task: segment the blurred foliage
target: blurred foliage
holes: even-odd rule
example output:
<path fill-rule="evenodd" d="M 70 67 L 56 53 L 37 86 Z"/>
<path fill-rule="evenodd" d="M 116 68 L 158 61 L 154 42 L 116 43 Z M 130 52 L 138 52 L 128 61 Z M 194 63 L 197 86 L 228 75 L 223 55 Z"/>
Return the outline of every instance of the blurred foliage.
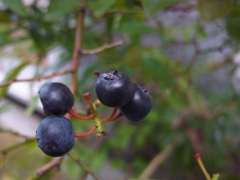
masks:
<path fill-rule="evenodd" d="M 94 92 L 94 85 L 95 77 L 93 73 L 97 68 L 101 72 L 117 69 L 125 72 L 136 82 L 142 85 L 149 90 L 153 98 L 153 108 L 150 114 L 142 121 L 138 123 L 132 123 L 123 118 L 105 125 L 110 135 L 100 140 L 90 137 L 77 140 L 73 150 L 88 166 L 95 170 L 100 170 L 103 165 L 110 162 L 114 166 L 125 170 L 134 177 L 138 177 L 151 160 L 168 145 L 172 143 L 177 137 L 181 137 L 182 141 L 168 158 L 151 177 L 157 179 L 170 179 L 174 180 L 201 179 L 202 175 L 193 157 L 196 152 L 200 152 L 206 167 L 210 173 L 220 173 L 221 179 L 236 180 L 240 178 L 238 169 L 240 156 L 238 150 L 240 146 L 239 130 L 240 126 L 239 102 L 239 62 L 233 60 L 239 49 L 240 31 L 240 11 L 239 0 L 200 0 L 196 1 L 176 0 L 92 0 L 87 2 L 83 31 L 83 49 L 93 49 L 120 39 L 126 41 L 123 46 L 106 50 L 94 55 L 82 55 L 78 75 L 78 91 L 75 96 L 77 107 L 84 107 L 85 103 L 82 97 L 83 92 Z M 5 52 L 5 48 L 11 46 L 22 62 L 5 77 L 6 81 L 13 80 L 24 67 L 30 65 L 24 59 L 33 55 L 37 55 L 36 68 L 36 75 L 45 75 L 65 68 L 70 64 L 74 43 L 75 22 L 77 13 L 80 7 L 77 0 L 51 0 L 47 6 L 40 6 L 37 0 L 27 6 L 18 0 L 1 0 L 0 5 L 0 40 L 1 54 L 10 56 Z M 43 161 L 47 162 L 41 151 L 35 156 L 37 144 L 29 145 L 23 152 L 27 152 L 28 159 L 16 161 L 15 156 L 9 159 L 11 164 L 0 171 L 0 179 L 17 179 L 20 173 L 15 172 L 21 167 L 26 169 L 21 170 L 21 177 L 31 174 L 33 168 L 38 168 Z M 77 180 L 82 173 L 79 167 L 70 159 L 66 158 L 63 164 L 63 172 L 66 177 Z M 73 121 L 75 130 L 81 133 L 92 127 L 86 122 Z M 52 52 L 59 47 L 61 51 L 53 64 L 46 61 L 48 54 Z M 101 106 L 98 111 L 104 116 L 109 113 L 109 109 Z M 0 99 L 4 96 L 7 91 L 8 87 L 0 88 Z M 27 112 L 32 112 L 36 103 L 36 98 L 34 98 Z M 63 76 L 62 81 L 69 85 L 69 78 Z M 41 156 L 37 162 L 29 156 L 37 157 Z M 51 172 L 45 179 L 51 178 Z M 24 48 L 24 53 L 18 52 Z"/>

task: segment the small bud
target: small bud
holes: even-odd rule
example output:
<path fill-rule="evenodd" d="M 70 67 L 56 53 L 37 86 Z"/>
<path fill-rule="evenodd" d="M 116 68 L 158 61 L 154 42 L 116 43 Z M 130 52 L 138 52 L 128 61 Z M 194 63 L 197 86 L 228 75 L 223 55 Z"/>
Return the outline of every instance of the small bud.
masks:
<path fill-rule="evenodd" d="M 100 75 L 100 71 L 99 70 L 95 70 L 94 73 L 98 78 Z"/>
<path fill-rule="evenodd" d="M 91 97 L 91 93 L 89 92 L 87 92 L 83 94 L 83 97 L 86 99 L 90 99 Z"/>
<path fill-rule="evenodd" d="M 196 153 L 194 156 L 195 159 L 199 159 L 200 157 L 200 153 Z"/>

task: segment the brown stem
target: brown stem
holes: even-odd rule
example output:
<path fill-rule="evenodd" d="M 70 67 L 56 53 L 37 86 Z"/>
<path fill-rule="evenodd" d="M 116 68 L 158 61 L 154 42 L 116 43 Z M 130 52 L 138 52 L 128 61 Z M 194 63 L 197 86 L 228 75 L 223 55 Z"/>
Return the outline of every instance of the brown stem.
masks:
<path fill-rule="evenodd" d="M 1 127 L 0 128 L 0 133 L 7 133 L 20 137 L 26 139 L 24 140 L 28 140 L 32 139 L 32 137 L 21 134 L 19 132 L 15 132 L 15 131 L 9 129 L 5 129 Z"/>
<path fill-rule="evenodd" d="M 53 78 L 51 77 L 53 77 L 62 75 L 73 72 L 73 70 L 71 69 L 66 70 L 61 72 L 55 72 L 49 75 L 42 76 L 26 79 L 14 79 L 11 81 L 1 84 L 0 87 L 8 86 L 9 85 L 16 82 L 26 82 L 35 81 L 39 81 L 43 79 Z"/>
<path fill-rule="evenodd" d="M 88 172 L 84 172 L 80 179 L 81 180 L 85 180 L 87 178 L 88 174 Z"/>
<path fill-rule="evenodd" d="M 164 162 L 171 154 L 179 143 L 180 143 L 181 139 L 179 138 L 177 138 L 169 144 L 164 150 L 160 152 L 152 159 L 148 165 L 144 170 L 140 176 L 140 178 L 146 179 L 151 177 L 151 176 L 160 164 Z"/>
<path fill-rule="evenodd" d="M 43 166 L 39 169 L 35 171 L 35 175 L 29 178 L 29 180 L 35 180 L 40 178 L 46 173 L 52 169 L 56 167 L 58 168 L 60 165 L 64 156 L 60 156 L 62 157 L 56 157 L 52 159 L 53 160 Z"/>
<path fill-rule="evenodd" d="M 73 54 L 72 61 L 72 68 L 74 71 L 72 72 L 72 76 L 71 81 L 72 79 L 71 85 L 71 89 L 73 93 L 74 94 L 76 90 L 77 82 L 77 69 L 79 65 L 79 60 L 80 56 L 78 51 L 81 49 L 82 43 L 82 36 L 83 26 L 84 14 L 85 0 L 80 0 L 81 10 L 79 12 L 78 16 L 76 29 L 75 36 L 75 42 Z"/>
<path fill-rule="evenodd" d="M 37 140 L 36 139 L 35 137 L 33 138 L 27 139 L 26 141 L 22 142 L 19 143 L 4 149 L 0 149 L 0 153 L 6 154 L 13 150 L 14 150 L 22 146 L 32 142 Z"/>
<path fill-rule="evenodd" d="M 78 158 L 71 150 L 69 153 L 68 151 L 68 156 L 74 160 L 84 171 L 85 174 L 86 172 L 92 176 L 95 180 L 101 180 L 100 176 L 99 178 L 97 174 L 94 173 L 96 172 L 94 172 L 90 169 L 79 159 Z"/>
<path fill-rule="evenodd" d="M 87 54 L 89 55 L 98 53 L 110 48 L 111 48 L 122 45 L 125 43 L 122 41 L 117 41 L 115 42 L 114 42 L 110 44 L 106 44 L 100 47 L 95 49 L 89 50 L 80 49 L 80 53 L 83 54 Z"/>
<path fill-rule="evenodd" d="M 71 71 L 70 72 L 72 73 L 71 84 L 71 90 L 73 94 L 75 94 L 77 81 L 77 70 L 79 63 L 79 55 L 78 50 L 79 50 L 81 46 L 82 38 L 83 21 L 84 11 L 82 10 L 80 10 L 78 15 L 75 37 L 75 42 L 73 54 Z M 31 180 L 38 179 L 42 176 L 47 172 L 53 168 L 56 167 L 60 166 L 61 162 L 62 162 L 63 156 L 61 157 L 57 157 L 55 158 L 51 161 L 43 166 L 35 172 L 36 175 L 29 179 Z M 80 0 L 80 3 L 81 7 L 84 7 L 85 5 L 85 0 Z M 84 8 L 80 8 L 83 9 L 85 9 Z M 45 77 L 48 78 L 50 77 Z"/>

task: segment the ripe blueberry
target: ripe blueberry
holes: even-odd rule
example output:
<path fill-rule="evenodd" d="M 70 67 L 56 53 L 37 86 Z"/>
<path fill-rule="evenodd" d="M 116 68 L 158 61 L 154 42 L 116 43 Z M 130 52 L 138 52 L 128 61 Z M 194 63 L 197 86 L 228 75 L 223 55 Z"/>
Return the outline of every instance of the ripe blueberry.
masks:
<path fill-rule="evenodd" d="M 36 136 L 38 141 L 38 147 L 46 154 L 50 156 L 56 157 L 61 156 L 65 154 L 70 151 L 74 144 L 74 134 L 72 124 L 67 118 L 61 116 L 51 115 L 53 116 L 49 116 L 42 120 L 38 127 L 36 132 Z"/>
<path fill-rule="evenodd" d="M 53 82 L 45 85 L 40 89 L 38 93 L 39 93 L 40 99 L 43 105 L 43 109 L 46 116 L 53 115 L 63 115 L 67 113 L 67 111 L 71 109 L 74 103 L 74 99 L 73 95 L 70 90 L 67 86 L 61 83 L 57 82 Z"/>
<path fill-rule="evenodd" d="M 125 105 L 133 96 L 134 91 L 134 87 L 132 82 L 130 78 L 125 74 L 119 71 L 115 70 L 114 71 L 110 71 L 106 73 L 101 74 L 97 79 L 95 83 L 95 91 L 97 96 L 101 103 L 107 106 L 112 107 L 116 107 Z"/>
<path fill-rule="evenodd" d="M 134 84 L 134 89 L 135 89 L 133 98 L 125 105 L 120 107 L 120 111 L 130 120 L 134 121 L 138 121 L 144 118 L 150 111 L 152 107 L 152 99 L 149 93 L 144 89 L 138 85 L 136 84 Z"/>

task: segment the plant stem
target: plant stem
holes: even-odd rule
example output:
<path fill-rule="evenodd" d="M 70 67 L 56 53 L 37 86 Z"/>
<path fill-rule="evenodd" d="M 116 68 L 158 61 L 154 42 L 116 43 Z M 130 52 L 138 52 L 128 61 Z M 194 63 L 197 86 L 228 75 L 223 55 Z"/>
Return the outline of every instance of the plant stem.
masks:
<path fill-rule="evenodd" d="M 35 180 L 39 179 L 46 173 L 55 167 L 59 167 L 61 163 L 64 156 L 60 156 L 62 157 L 57 157 L 53 158 L 53 160 L 43 166 L 39 169 L 35 171 L 35 175 L 29 178 L 28 180 Z"/>
<path fill-rule="evenodd" d="M 86 133 L 81 134 L 77 133 L 74 133 L 74 137 L 83 137 L 87 136 L 91 134 L 96 130 L 96 126 L 93 126 L 93 128 L 91 130 Z"/>
<path fill-rule="evenodd" d="M 96 180 L 103 180 L 99 177 L 98 176 L 98 175 L 89 168 L 79 159 L 78 158 L 72 151 L 68 152 L 67 155 L 75 161 L 83 170 L 89 174 Z"/>
<path fill-rule="evenodd" d="M 181 142 L 181 138 L 177 137 L 179 138 L 177 138 L 168 145 L 164 150 L 160 152 L 152 159 L 148 165 L 141 174 L 140 177 L 140 178 L 147 179 L 151 177 L 151 176 L 160 164 L 164 162 L 171 154 L 175 149 L 177 145 Z"/>
<path fill-rule="evenodd" d="M 75 34 L 75 42 L 73 54 L 72 61 L 72 68 L 74 71 L 72 72 L 71 85 L 71 89 L 73 94 L 75 94 L 77 83 L 77 69 L 79 65 L 80 56 L 78 51 L 81 49 L 82 43 L 82 36 L 83 26 L 84 14 L 85 0 L 80 0 L 80 5 L 81 7 L 78 16 L 76 29 Z"/>
<path fill-rule="evenodd" d="M 125 43 L 122 41 L 118 41 L 114 42 L 110 44 L 106 44 L 98 48 L 90 50 L 86 50 L 82 49 L 79 51 L 83 54 L 96 54 L 101 52 L 107 49 L 108 49 L 118 46 L 122 45 Z"/>
<path fill-rule="evenodd" d="M 25 139 L 26 140 L 32 139 L 33 137 L 28 136 L 18 133 L 20 132 L 16 132 L 14 131 L 9 129 L 5 129 L 1 127 L 0 128 L 0 133 L 7 133 L 20 137 Z"/>
<path fill-rule="evenodd" d="M 1 148 L 0 153 L 6 154 L 11 151 L 20 147 L 27 144 L 28 143 L 32 143 L 30 142 L 36 141 L 36 138 L 32 138 L 27 140 L 23 142 L 21 142 L 19 143 L 4 149 L 2 149 Z"/>
<path fill-rule="evenodd" d="M 198 153 L 194 155 L 194 157 L 196 160 L 204 175 L 206 179 L 207 180 L 211 180 L 211 178 L 206 169 L 203 163 L 202 162 L 201 157 L 199 153 Z"/>
<path fill-rule="evenodd" d="M 98 117 L 99 116 L 95 109 L 95 108 L 91 99 L 91 93 L 89 92 L 85 93 L 83 94 L 85 95 L 83 95 L 87 102 L 92 113 L 94 118 Z"/>
<path fill-rule="evenodd" d="M 119 113 L 113 117 L 109 120 L 105 121 L 107 120 L 103 120 L 101 121 L 102 123 L 106 122 L 113 121 L 121 117 L 122 116 L 124 115 L 120 112 L 121 113 Z"/>
<path fill-rule="evenodd" d="M 73 111 L 69 110 L 68 113 L 74 117 L 78 119 L 85 120 L 89 120 L 93 119 L 93 115 L 85 116 L 81 116 L 74 113 Z"/>
<path fill-rule="evenodd" d="M 111 121 L 114 117 L 118 109 L 118 107 L 114 107 L 112 112 L 109 117 L 102 119 L 101 123 L 102 122 L 104 122 Z"/>
<path fill-rule="evenodd" d="M 66 70 L 61 72 L 55 72 L 49 75 L 41 76 L 36 77 L 27 79 L 14 79 L 11 81 L 1 84 L 0 83 L 0 87 L 8 86 L 9 85 L 16 82 L 26 82 L 39 81 L 43 79 L 48 79 L 53 77 L 62 75 L 73 72 L 73 71 L 71 68 L 70 70 Z"/>

